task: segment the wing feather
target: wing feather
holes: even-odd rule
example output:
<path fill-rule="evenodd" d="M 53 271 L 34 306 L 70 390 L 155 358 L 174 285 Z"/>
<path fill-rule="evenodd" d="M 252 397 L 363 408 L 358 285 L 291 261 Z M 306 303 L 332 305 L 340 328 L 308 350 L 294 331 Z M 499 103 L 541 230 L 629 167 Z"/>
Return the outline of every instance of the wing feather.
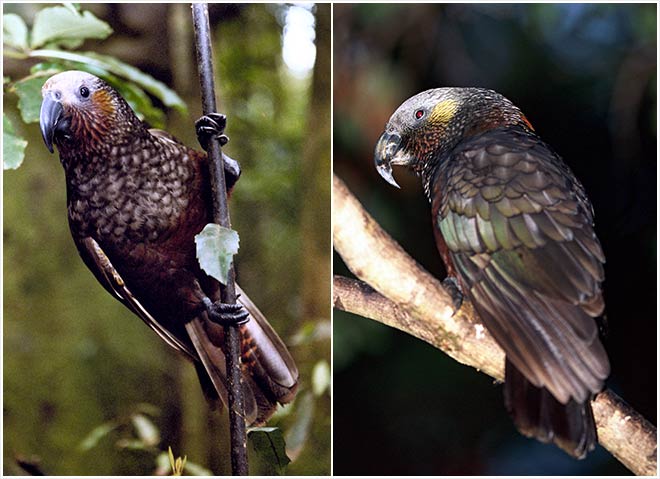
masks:
<path fill-rule="evenodd" d="M 170 346 L 186 355 L 192 360 L 196 357 L 195 353 L 183 342 L 160 324 L 143 306 L 138 299 L 134 296 L 126 285 L 123 279 L 98 243 L 92 237 L 86 237 L 76 242 L 84 262 L 88 265 L 101 284 L 153 330 L 164 341 Z"/>
<path fill-rule="evenodd" d="M 439 212 L 437 224 L 444 236 L 458 275 L 486 326 L 504 349 L 511 363 L 535 386 L 547 388 L 564 405 L 572 399 L 580 402 L 599 391 L 609 371 L 609 362 L 599 339 L 594 317 L 603 313 L 602 290 L 604 255 L 593 230 L 593 213 L 582 186 L 550 148 L 532 135 L 502 130 L 497 134 L 489 133 L 463 143 L 456 148 L 444 171 L 436 177 L 434 191 L 443 191 L 433 199 L 442 203 L 432 209 Z"/>

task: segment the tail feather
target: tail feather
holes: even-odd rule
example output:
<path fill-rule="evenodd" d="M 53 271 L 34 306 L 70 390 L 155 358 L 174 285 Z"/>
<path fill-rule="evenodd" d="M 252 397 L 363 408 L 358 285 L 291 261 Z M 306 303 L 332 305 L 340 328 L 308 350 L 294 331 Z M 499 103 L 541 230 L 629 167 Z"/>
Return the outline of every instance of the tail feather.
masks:
<path fill-rule="evenodd" d="M 246 421 L 250 425 L 262 424 L 275 412 L 278 403 L 283 404 L 290 402 L 295 396 L 298 384 L 298 371 L 294 361 L 283 342 L 269 324 L 264 316 L 241 290 L 236 289 L 241 295 L 239 300 L 250 314 L 249 321 L 240 327 L 241 335 L 241 364 L 243 393 Z M 186 324 L 186 330 L 199 360 L 195 364 L 205 396 L 213 406 L 227 403 L 227 382 L 225 357 L 222 347 L 224 343 L 223 327 L 207 323 L 205 312 L 201 317 L 196 318 Z"/>
<path fill-rule="evenodd" d="M 520 432 L 529 437 L 533 437 L 543 442 L 552 442 L 569 454 L 579 459 L 584 458 L 589 451 L 593 450 L 597 441 L 597 434 L 593 414 L 589 400 L 581 404 L 572 399 L 566 404 L 561 403 L 546 389 L 536 387 L 525 378 L 507 359 L 506 364 L 504 392 L 506 406 L 516 426 Z"/>

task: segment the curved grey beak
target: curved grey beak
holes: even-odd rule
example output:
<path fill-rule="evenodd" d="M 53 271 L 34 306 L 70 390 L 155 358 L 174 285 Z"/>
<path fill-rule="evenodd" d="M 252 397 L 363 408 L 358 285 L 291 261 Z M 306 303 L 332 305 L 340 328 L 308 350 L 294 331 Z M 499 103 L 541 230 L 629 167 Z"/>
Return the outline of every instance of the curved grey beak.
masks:
<path fill-rule="evenodd" d="M 63 110 L 62 104 L 49 93 L 46 93 L 41 106 L 40 115 L 40 128 L 44 142 L 51 153 L 53 153 L 53 143 L 54 135 L 62 118 Z"/>
<path fill-rule="evenodd" d="M 392 164 L 406 164 L 399 161 L 397 161 L 401 147 L 401 136 L 396 133 L 392 133 L 384 132 L 379 139 L 376 145 L 374 155 L 374 160 L 376 168 L 381 177 L 385 179 L 390 184 L 400 189 L 400 187 L 392 176 Z"/>

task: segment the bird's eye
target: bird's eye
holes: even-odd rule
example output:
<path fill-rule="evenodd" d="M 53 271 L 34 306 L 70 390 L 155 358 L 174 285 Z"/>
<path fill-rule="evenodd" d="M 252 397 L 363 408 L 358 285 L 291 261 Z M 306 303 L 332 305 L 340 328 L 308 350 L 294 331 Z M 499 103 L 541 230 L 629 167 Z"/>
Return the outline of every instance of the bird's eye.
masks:
<path fill-rule="evenodd" d="M 415 118 L 419 120 L 419 119 L 423 118 L 425 114 L 424 110 L 420 110 L 422 109 L 415 111 Z"/>
<path fill-rule="evenodd" d="M 83 87 L 80 88 L 80 94 L 83 98 L 87 98 L 89 96 L 90 92 L 88 88 L 83 86 Z"/>

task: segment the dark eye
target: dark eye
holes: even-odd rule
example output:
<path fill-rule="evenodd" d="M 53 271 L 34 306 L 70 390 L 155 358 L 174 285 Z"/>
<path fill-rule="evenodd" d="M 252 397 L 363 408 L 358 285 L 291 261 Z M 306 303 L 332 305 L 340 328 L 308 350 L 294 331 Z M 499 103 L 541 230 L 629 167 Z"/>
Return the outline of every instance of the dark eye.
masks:
<path fill-rule="evenodd" d="M 87 98 L 89 96 L 90 92 L 88 88 L 83 86 L 83 87 L 80 88 L 80 94 L 83 98 Z"/>
<path fill-rule="evenodd" d="M 419 120 L 420 119 L 425 116 L 425 111 L 420 109 L 420 110 L 415 111 L 415 118 Z"/>

